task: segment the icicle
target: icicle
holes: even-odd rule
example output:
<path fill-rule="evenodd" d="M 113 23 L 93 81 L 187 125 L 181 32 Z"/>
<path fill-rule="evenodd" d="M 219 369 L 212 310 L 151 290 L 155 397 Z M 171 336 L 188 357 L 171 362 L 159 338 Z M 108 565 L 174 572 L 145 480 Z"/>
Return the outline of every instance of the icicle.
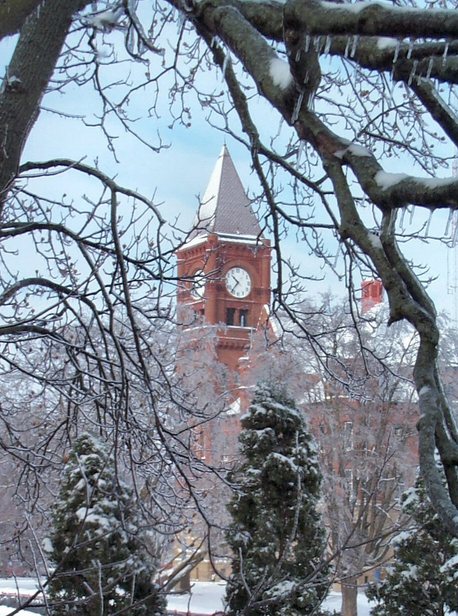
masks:
<path fill-rule="evenodd" d="M 449 211 L 449 215 L 447 221 L 444 233 L 445 238 L 446 237 L 449 235 L 450 229 L 450 225 L 451 225 L 454 214 L 454 210 L 450 209 Z"/>
<path fill-rule="evenodd" d="M 353 38 L 352 43 L 350 54 L 350 57 L 353 58 L 356 52 L 357 46 L 359 42 L 359 35 L 355 35 Z"/>
<path fill-rule="evenodd" d="M 447 62 L 447 58 L 449 47 L 449 41 L 446 41 L 442 58 L 442 66 L 445 66 L 446 60 Z"/>
<path fill-rule="evenodd" d="M 453 158 L 452 165 L 452 173 L 453 177 L 458 178 L 458 148 L 455 157 Z"/>
<path fill-rule="evenodd" d="M 299 49 L 297 49 L 295 56 L 295 62 L 299 62 L 301 58 L 301 55 L 302 51 L 299 47 Z"/>
<path fill-rule="evenodd" d="M 222 81 L 224 81 L 226 71 L 228 64 L 230 60 L 230 56 L 228 52 L 226 50 L 226 52 L 223 63 L 222 70 Z"/>
<path fill-rule="evenodd" d="M 323 37 L 319 36 L 315 38 L 314 43 L 314 47 L 318 54 L 320 53 L 322 38 Z"/>
<path fill-rule="evenodd" d="M 415 208 L 415 206 L 412 206 L 410 210 L 410 217 L 409 224 L 412 224 L 414 216 Z"/>
<path fill-rule="evenodd" d="M 455 216 L 454 219 L 453 232 L 452 243 L 452 247 L 456 247 L 458 239 L 458 226 L 457 221 Z"/>
<path fill-rule="evenodd" d="M 425 231 L 425 236 L 428 236 L 429 232 L 430 225 L 433 213 L 433 210 L 430 210 L 430 212 L 426 226 Z"/>
<path fill-rule="evenodd" d="M 412 55 L 414 44 L 414 42 L 413 41 L 409 41 L 408 49 L 406 57 L 408 59 L 410 59 Z"/>
<path fill-rule="evenodd" d="M 401 216 L 400 221 L 400 228 L 403 233 L 405 229 L 404 222 L 405 213 L 407 208 L 402 208 Z"/>
<path fill-rule="evenodd" d="M 414 60 L 412 66 L 408 81 L 408 86 L 410 86 L 415 75 L 418 64 L 418 60 Z"/>
<path fill-rule="evenodd" d="M 132 53 L 134 53 L 135 41 L 135 32 L 134 28 L 129 28 L 127 36 L 127 42 L 126 40 L 127 49 Z"/>
<path fill-rule="evenodd" d="M 397 61 L 398 60 L 401 43 L 401 42 L 402 41 L 398 40 L 396 45 L 393 57 L 393 63 L 394 65 Z"/>
<path fill-rule="evenodd" d="M 324 50 L 324 54 L 329 54 L 332 42 L 332 37 L 329 35 L 327 35 L 325 41 Z"/>
<path fill-rule="evenodd" d="M 393 102 L 393 93 L 394 87 L 393 82 L 388 80 L 384 75 L 382 75 L 382 79 L 384 83 L 385 86 L 384 91 L 384 98 L 387 103 L 390 104 Z"/>
<path fill-rule="evenodd" d="M 349 51 L 350 45 L 350 37 L 348 37 L 347 40 L 344 52 L 344 57 L 347 58 L 348 58 Z"/>
<path fill-rule="evenodd" d="M 299 96 L 294 109 L 292 116 L 291 121 L 293 124 L 297 121 L 302 104 L 304 96 L 304 91 L 303 89 L 299 95 Z"/>
<path fill-rule="evenodd" d="M 297 160 L 296 162 L 298 167 L 299 167 L 301 158 L 304 153 L 305 147 L 305 141 L 300 139 L 299 144 L 297 156 Z"/>
<path fill-rule="evenodd" d="M 427 70 L 426 75 L 426 79 L 428 79 L 429 80 L 431 75 L 433 64 L 433 58 L 431 57 L 429 61 Z"/>
<path fill-rule="evenodd" d="M 181 31 L 183 26 L 186 21 L 186 17 L 184 15 L 181 11 L 179 11 L 177 19 L 177 27 L 179 34 Z"/>
<path fill-rule="evenodd" d="M 309 35 L 306 35 L 305 40 L 305 45 L 304 47 L 306 52 L 308 52 L 310 48 L 310 44 L 311 40 Z"/>

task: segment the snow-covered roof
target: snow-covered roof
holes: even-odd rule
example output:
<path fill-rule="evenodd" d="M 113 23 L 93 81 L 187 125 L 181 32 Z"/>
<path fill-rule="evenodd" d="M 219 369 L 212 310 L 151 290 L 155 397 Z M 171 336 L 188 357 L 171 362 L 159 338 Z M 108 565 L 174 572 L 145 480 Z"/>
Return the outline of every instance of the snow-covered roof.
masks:
<path fill-rule="evenodd" d="M 240 414 L 241 408 L 241 401 L 239 396 L 238 398 L 233 401 L 229 406 L 226 411 L 227 416 L 228 415 L 236 415 Z"/>
<path fill-rule="evenodd" d="M 209 183 L 203 197 L 193 226 L 194 228 L 189 237 L 190 241 L 198 237 L 213 233 L 223 236 L 226 241 L 235 236 L 248 242 L 251 238 L 258 238 L 262 236 L 259 223 L 251 208 L 250 203 L 226 146 L 224 145 L 211 176 Z"/>

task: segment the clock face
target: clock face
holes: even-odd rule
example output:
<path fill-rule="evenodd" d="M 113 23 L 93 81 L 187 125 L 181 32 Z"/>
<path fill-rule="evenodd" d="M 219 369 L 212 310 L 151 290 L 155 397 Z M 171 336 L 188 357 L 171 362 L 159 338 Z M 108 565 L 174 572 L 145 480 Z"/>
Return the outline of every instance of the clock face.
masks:
<path fill-rule="evenodd" d="M 229 269 L 225 277 L 226 290 L 234 297 L 239 298 L 244 298 L 250 294 L 252 284 L 250 276 L 246 270 L 240 267 L 234 267 Z"/>
<path fill-rule="evenodd" d="M 193 275 L 193 279 L 190 290 L 191 296 L 195 299 L 202 299 L 204 295 L 205 290 L 206 278 L 203 270 L 197 270 Z"/>

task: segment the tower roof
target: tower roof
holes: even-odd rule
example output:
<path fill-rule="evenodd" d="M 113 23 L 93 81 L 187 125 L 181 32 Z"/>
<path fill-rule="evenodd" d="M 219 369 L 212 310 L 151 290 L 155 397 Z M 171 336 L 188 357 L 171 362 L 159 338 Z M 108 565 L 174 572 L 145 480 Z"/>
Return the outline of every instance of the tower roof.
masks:
<path fill-rule="evenodd" d="M 261 229 L 258 221 L 251 208 L 250 203 L 226 146 L 224 145 L 210 178 L 209 183 L 200 204 L 189 240 L 210 233 L 215 233 L 219 235 L 261 237 Z"/>

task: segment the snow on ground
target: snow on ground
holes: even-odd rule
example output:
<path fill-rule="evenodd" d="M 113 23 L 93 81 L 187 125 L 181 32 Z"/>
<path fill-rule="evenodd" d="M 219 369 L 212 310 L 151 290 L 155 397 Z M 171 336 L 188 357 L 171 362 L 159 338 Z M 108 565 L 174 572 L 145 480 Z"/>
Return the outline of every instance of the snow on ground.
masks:
<path fill-rule="evenodd" d="M 0 606 L 0 616 L 8 616 L 14 611 L 13 608 L 2 606 Z M 26 610 L 22 610 L 19 612 L 20 616 L 37 616 L 37 614 Z"/>
<path fill-rule="evenodd" d="M 168 607 L 169 613 L 173 615 L 175 611 L 179 613 L 193 612 L 200 615 L 211 614 L 223 610 L 223 600 L 225 589 L 225 584 L 197 582 L 192 585 L 192 590 L 190 594 L 173 595 L 169 595 L 168 600 Z M 331 592 L 324 605 L 327 609 L 339 611 L 341 604 L 341 593 Z M 370 616 L 370 606 L 363 592 L 358 595 L 358 616 Z"/>
<path fill-rule="evenodd" d="M 225 589 L 225 584 L 221 583 L 201 582 L 195 582 L 192 586 L 192 590 L 190 594 L 168 595 L 168 612 L 171 616 L 189 612 L 199 616 L 211 615 L 217 612 L 222 612 Z M 0 578 L 0 594 L 7 594 L 16 595 L 29 596 L 37 590 L 38 586 L 37 580 L 32 578 Z M 341 594 L 336 592 L 331 592 L 324 604 L 327 609 L 339 612 L 341 604 Z M 362 591 L 358 596 L 358 616 L 370 616 L 370 604 Z M 10 607 L 0 606 L 0 616 L 9 616 L 14 610 Z M 20 616 L 36 616 L 38 615 L 28 610 L 20 610 Z M 449 616 L 458 616 L 455 612 Z"/>
<path fill-rule="evenodd" d="M 223 602 L 225 590 L 225 583 L 195 582 L 192 586 L 192 590 L 190 594 L 168 595 L 168 606 L 169 614 L 191 612 L 200 616 L 213 614 L 223 610 Z M 36 580 L 31 578 L 10 578 L 0 579 L 0 594 L 17 595 L 18 591 L 23 596 L 28 596 L 37 590 L 38 584 Z M 341 603 L 340 593 L 331 592 L 324 605 L 327 609 L 339 611 Z M 358 616 L 370 616 L 370 607 L 364 593 L 360 593 L 358 599 Z M 12 608 L 0 606 L 0 616 L 7 616 L 12 613 Z M 19 616 L 37 616 L 30 611 L 22 610 Z"/>
<path fill-rule="evenodd" d="M 0 578 L 0 594 L 5 594 L 14 597 L 18 595 L 18 594 L 24 597 L 27 597 L 35 593 L 39 587 L 38 581 L 33 578 L 21 577 L 11 578 Z M 0 606 L 0 616 L 8 616 L 12 613 L 13 608 L 4 606 Z M 37 614 L 27 610 L 20 610 L 20 616 L 37 616 Z"/>
<path fill-rule="evenodd" d="M 18 593 L 22 595 L 30 595 L 37 591 L 39 587 L 37 579 L 30 577 L 11 577 L 7 578 L 0 578 L 0 593 L 10 594 L 14 594 Z"/>

